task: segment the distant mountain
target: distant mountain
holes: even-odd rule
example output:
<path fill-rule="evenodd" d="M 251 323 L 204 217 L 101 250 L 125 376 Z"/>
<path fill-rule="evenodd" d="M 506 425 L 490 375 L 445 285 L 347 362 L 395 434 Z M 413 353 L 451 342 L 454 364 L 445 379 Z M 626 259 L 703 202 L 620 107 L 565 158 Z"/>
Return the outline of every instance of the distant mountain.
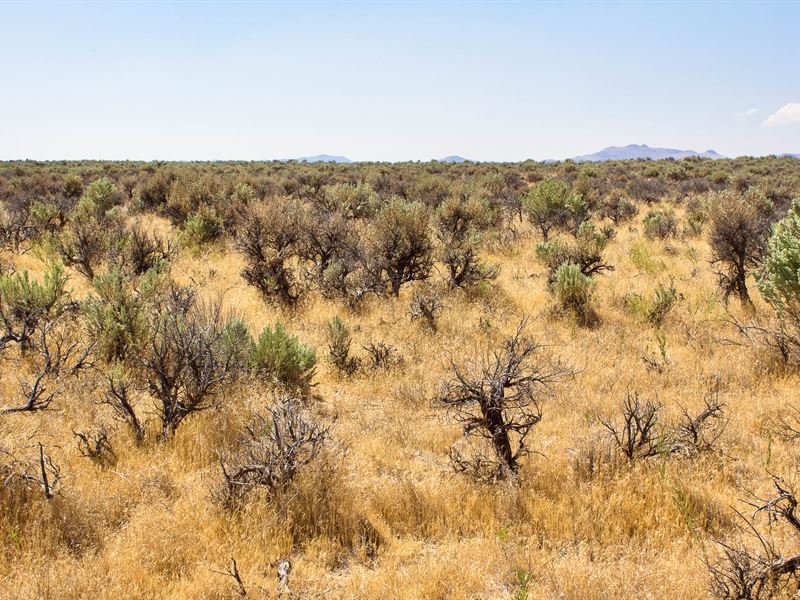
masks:
<path fill-rule="evenodd" d="M 455 163 L 472 162 L 471 160 L 457 155 L 452 155 L 437 160 L 437 162 L 450 163 Z"/>
<path fill-rule="evenodd" d="M 614 160 L 625 160 L 648 159 L 656 160 L 672 158 L 678 160 L 691 157 L 697 157 L 713 159 L 726 158 L 711 149 L 701 153 L 691 150 L 683 150 L 667 148 L 653 148 L 646 145 L 631 144 L 623 147 L 611 146 L 593 154 L 577 156 L 572 159 L 577 162 L 596 162 Z"/>
<path fill-rule="evenodd" d="M 342 163 L 349 163 L 353 162 L 349 158 L 342 156 L 331 155 L 321 154 L 323 155 L 308 156 L 295 159 L 300 162 L 316 163 L 317 162 Z"/>

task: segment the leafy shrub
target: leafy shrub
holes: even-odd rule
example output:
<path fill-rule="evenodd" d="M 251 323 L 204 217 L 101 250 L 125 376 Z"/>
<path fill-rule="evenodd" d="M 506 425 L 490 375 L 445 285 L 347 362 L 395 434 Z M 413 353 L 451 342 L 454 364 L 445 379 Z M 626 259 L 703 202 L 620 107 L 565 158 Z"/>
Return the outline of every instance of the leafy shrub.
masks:
<path fill-rule="evenodd" d="M 795 200 L 787 216 L 774 225 L 772 234 L 767 243 L 767 251 L 763 261 L 763 273 L 757 284 L 760 291 L 781 316 L 800 316 L 800 200 Z"/>
<path fill-rule="evenodd" d="M 75 201 L 83 194 L 84 188 L 84 184 L 82 178 L 77 174 L 68 174 L 62 179 L 61 191 L 64 196 Z"/>
<path fill-rule="evenodd" d="M 120 269 L 115 269 L 107 273 L 98 275 L 93 280 L 94 293 L 85 303 L 83 309 L 90 335 L 97 341 L 96 353 L 107 362 L 123 361 L 145 341 L 148 330 L 147 302 L 158 289 L 160 284 L 161 273 L 156 270 L 147 273 L 137 287 L 127 280 Z"/>
<path fill-rule="evenodd" d="M 31 224 L 35 229 L 37 233 L 44 231 L 55 231 L 64 225 L 65 216 L 58 205 L 52 203 L 39 201 L 35 201 L 30 204 L 29 220 Z"/>
<path fill-rule="evenodd" d="M 604 262 L 602 254 L 610 239 L 610 233 L 606 231 L 598 231 L 591 222 L 585 222 L 581 226 L 574 242 L 566 242 L 560 238 L 547 242 L 539 244 L 536 249 L 537 258 L 548 270 L 548 284 L 552 285 L 556 281 L 558 269 L 564 264 L 571 263 L 578 266 L 582 274 L 589 277 L 607 270 L 613 270 L 613 267 Z"/>
<path fill-rule="evenodd" d="M 190 248 L 198 249 L 219 239 L 223 233 L 223 221 L 214 208 L 207 205 L 202 205 L 199 210 L 188 215 L 183 226 L 182 239 L 186 246 Z"/>
<path fill-rule="evenodd" d="M 711 179 L 714 184 L 718 185 L 722 185 L 727 184 L 730 178 L 729 174 L 723 171 L 716 171 L 711 175 Z"/>
<path fill-rule="evenodd" d="M 588 217 L 588 205 L 581 195 L 575 193 L 567 182 L 556 179 L 549 179 L 539 183 L 527 193 L 523 200 L 523 207 L 531 222 L 539 228 L 545 241 L 547 241 L 552 228 L 576 232 L 581 223 Z"/>
<path fill-rule="evenodd" d="M 686 213 L 687 229 L 692 235 L 700 235 L 709 219 L 709 214 L 704 202 L 698 199 L 692 199 L 688 204 Z"/>
<path fill-rule="evenodd" d="M 564 263 L 557 270 L 553 290 L 562 308 L 573 312 L 580 322 L 587 323 L 592 315 L 591 305 L 595 282 L 581 271 L 580 266 L 572 263 Z"/>
<path fill-rule="evenodd" d="M 762 257 L 766 249 L 767 238 L 769 234 L 773 205 L 758 188 L 751 188 L 744 193 L 724 193 L 713 196 L 710 201 L 709 241 L 712 252 L 712 264 L 715 268 L 725 301 L 732 294 L 738 297 L 744 305 L 752 306 L 746 281 L 748 271 L 759 266 Z"/>
<path fill-rule="evenodd" d="M 464 287 L 495 279 L 499 273 L 499 266 L 485 264 L 479 260 L 478 253 L 481 243 L 481 232 L 488 227 L 491 220 L 491 213 L 488 203 L 474 198 L 450 197 L 441 204 L 436 213 L 437 236 L 442 244 L 440 258 L 447 268 L 448 283 L 451 288 Z"/>
<path fill-rule="evenodd" d="M 673 210 L 649 210 L 643 220 L 645 237 L 652 238 L 664 239 L 676 236 L 677 232 L 677 218 Z"/>
<path fill-rule="evenodd" d="M 250 285 L 257 289 L 265 301 L 293 305 L 299 302 L 306 290 L 305 282 L 307 278 L 302 265 L 296 260 L 303 251 L 305 239 L 303 221 L 304 213 L 298 204 L 270 202 L 260 204 L 251 208 L 237 234 L 237 246 L 244 255 L 246 265 L 241 272 L 242 278 Z"/>
<path fill-rule="evenodd" d="M 629 311 L 634 314 L 639 315 L 657 327 L 661 326 L 677 302 L 679 297 L 678 293 L 674 285 L 674 281 L 670 280 L 669 286 L 659 285 L 654 291 L 652 297 L 648 298 L 640 294 L 633 293 L 626 296 L 626 303 Z"/>
<path fill-rule="evenodd" d="M 349 375 L 356 371 L 359 365 L 358 359 L 350 356 L 350 349 L 352 341 L 350 331 L 339 316 L 335 316 L 328 322 L 327 329 L 329 356 L 331 363 L 342 373 Z"/>
<path fill-rule="evenodd" d="M 401 286 L 406 283 L 428 279 L 433 266 L 433 245 L 428 228 L 428 212 L 424 204 L 417 202 L 407 202 L 396 198 L 385 206 L 377 215 L 373 225 L 373 254 L 385 275 L 393 295 L 398 297 Z"/>
<path fill-rule="evenodd" d="M 0 339 L 0 349 L 10 342 L 15 342 L 25 349 L 39 322 L 55 319 L 63 313 L 67 306 L 68 294 L 66 288 L 67 278 L 62 265 L 55 263 L 46 268 L 41 281 L 31 279 L 28 271 L 6 275 L 0 275 L 0 318 L 2 319 L 4 331 Z"/>
<path fill-rule="evenodd" d="M 107 178 L 104 177 L 94 181 L 87 186 L 80 201 L 80 203 L 99 215 L 103 215 L 117 204 L 119 200 L 119 193 L 115 183 Z"/>
<path fill-rule="evenodd" d="M 165 242 L 155 235 L 151 235 L 136 226 L 127 237 L 124 256 L 126 265 L 134 275 L 140 275 L 153 268 L 166 269 L 172 255 L 173 249 L 171 241 Z"/>
<path fill-rule="evenodd" d="M 223 197 L 219 182 L 211 175 L 196 176 L 198 175 L 177 177 L 172 183 L 169 190 L 165 207 L 165 211 L 168 217 L 177 225 L 183 224 L 189 215 L 203 211 L 203 207 L 213 207 L 219 205 Z"/>
<path fill-rule="evenodd" d="M 139 198 L 143 207 L 150 210 L 162 208 L 167 204 L 168 196 L 173 183 L 175 179 L 175 175 L 171 173 L 163 171 L 159 171 L 142 182 L 139 192 Z"/>
<path fill-rule="evenodd" d="M 302 343 L 295 337 L 288 334 L 281 323 L 277 322 L 273 328 L 266 326 L 250 350 L 249 361 L 251 367 L 258 375 L 291 388 L 303 389 L 309 387 L 315 371 L 316 361 L 316 353 L 313 347 Z"/>

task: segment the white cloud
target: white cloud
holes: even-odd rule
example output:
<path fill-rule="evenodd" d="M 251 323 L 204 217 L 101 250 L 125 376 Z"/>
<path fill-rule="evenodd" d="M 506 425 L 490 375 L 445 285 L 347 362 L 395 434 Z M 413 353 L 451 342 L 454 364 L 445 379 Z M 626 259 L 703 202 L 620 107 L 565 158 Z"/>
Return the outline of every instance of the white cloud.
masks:
<path fill-rule="evenodd" d="M 788 103 L 767 118 L 767 119 L 763 121 L 762 126 L 771 127 L 795 124 L 800 124 L 800 103 Z"/>
<path fill-rule="evenodd" d="M 741 121 L 746 120 L 753 116 L 759 112 L 759 108 L 751 108 L 736 114 L 736 118 Z"/>

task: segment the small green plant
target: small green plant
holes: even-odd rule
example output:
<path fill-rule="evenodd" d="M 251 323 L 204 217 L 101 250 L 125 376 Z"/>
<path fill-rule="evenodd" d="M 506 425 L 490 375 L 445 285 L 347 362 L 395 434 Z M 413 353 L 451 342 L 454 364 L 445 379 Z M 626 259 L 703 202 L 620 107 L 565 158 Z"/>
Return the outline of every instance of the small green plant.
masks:
<path fill-rule="evenodd" d="M 88 299 L 83 308 L 89 332 L 97 342 L 96 353 L 107 362 L 122 361 L 145 339 L 148 323 L 142 298 L 134 291 L 119 269 L 95 276 L 93 284 L 96 293 Z"/>
<path fill-rule="evenodd" d="M 328 323 L 327 329 L 329 356 L 331 363 L 342 373 L 348 375 L 353 373 L 358 369 L 359 363 L 358 359 L 350 356 L 350 349 L 352 340 L 350 332 L 346 325 L 339 316 L 334 316 Z"/>
<path fill-rule="evenodd" d="M 629 294 L 626 298 L 627 310 L 632 314 L 643 318 L 657 327 L 662 325 L 678 300 L 679 296 L 674 284 L 674 280 L 671 279 L 669 285 L 659 285 L 654 291 L 651 297 L 647 297 L 641 294 L 635 293 Z"/>
<path fill-rule="evenodd" d="M 217 213 L 214 208 L 207 205 L 202 205 L 199 210 L 188 215 L 183 226 L 182 236 L 182 240 L 186 246 L 192 249 L 198 249 L 215 241 L 221 237 L 223 232 L 223 220 Z"/>
<path fill-rule="evenodd" d="M 303 389 L 309 387 L 315 371 L 316 361 L 316 353 L 313 347 L 302 343 L 295 337 L 288 334 L 279 321 L 274 327 L 266 326 L 250 350 L 249 362 L 252 369 L 259 375 L 292 388 L 298 388 Z"/>
<path fill-rule="evenodd" d="M 516 582 L 514 594 L 513 596 L 514 600 L 527 600 L 529 593 L 529 589 L 532 578 L 530 571 L 521 568 L 516 570 Z"/>
<path fill-rule="evenodd" d="M 789 315 L 798 316 L 800 306 L 800 200 L 795 200 L 788 215 L 774 226 L 772 234 L 767 243 L 767 253 L 763 262 L 763 274 L 757 283 L 759 289 L 766 299 L 774 308 L 779 316 L 783 317 Z"/>
<path fill-rule="evenodd" d="M 688 231 L 695 236 L 700 235 L 709 219 L 709 214 L 706 206 L 701 202 L 696 200 L 691 202 L 687 208 L 686 217 Z"/>
<path fill-rule="evenodd" d="M 116 185 L 109 179 L 104 177 L 90 183 L 86 188 L 80 201 L 80 207 L 99 216 L 103 215 L 114 207 L 117 203 L 119 199 L 119 194 Z"/>
<path fill-rule="evenodd" d="M 553 285 L 556 279 L 556 274 L 561 265 L 568 263 L 578 265 L 582 274 L 590 277 L 608 270 L 613 270 L 614 267 L 604 262 L 603 252 L 613 235 L 613 228 L 598 230 L 592 222 L 585 222 L 580 227 L 574 242 L 565 241 L 560 237 L 548 242 L 538 244 L 536 248 L 536 258 L 548 269 L 548 284 Z"/>
<path fill-rule="evenodd" d="M 33 280 L 27 271 L 6 275 L 0 275 L 0 318 L 3 324 L 3 330 L 0 336 L 0 349 L 10 342 L 17 342 L 23 350 L 27 345 L 39 322 L 54 319 L 61 315 L 66 308 L 69 294 L 66 289 L 67 277 L 61 264 L 53 263 L 47 268 L 41 281 Z"/>
<path fill-rule="evenodd" d="M 561 307 L 574 313 L 580 322 L 587 323 L 591 314 L 591 305 L 594 289 L 594 281 L 588 276 L 583 274 L 579 266 L 572 263 L 564 263 L 558 268 L 553 289 Z"/>
<path fill-rule="evenodd" d="M 651 239 L 666 239 L 670 237 L 675 237 L 677 233 L 677 218 L 673 210 L 652 210 L 647 213 L 643 220 L 644 230 L 645 236 Z"/>
<path fill-rule="evenodd" d="M 647 242 L 641 241 L 632 244 L 628 254 L 634 266 L 640 271 L 653 275 L 658 273 L 664 266 L 663 262 L 656 259 L 653 254 L 651 247 Z"/>

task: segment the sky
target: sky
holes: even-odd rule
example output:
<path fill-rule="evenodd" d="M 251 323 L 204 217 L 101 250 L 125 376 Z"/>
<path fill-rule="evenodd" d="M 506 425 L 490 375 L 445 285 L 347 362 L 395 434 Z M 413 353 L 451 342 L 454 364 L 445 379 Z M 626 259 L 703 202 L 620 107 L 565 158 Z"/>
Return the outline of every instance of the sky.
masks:
<path fill-rule="evenodd" d="M 426 160 L 457 154 L 475 160 L 504 161 L 558 159 L 631 143 L 704 151 L 711 148 L 727 156 L 800 153 L 800 2 L 345 2 L 94 2 L 88 3 L 0 2 L 0 159 L 264 160 L 327 153 L 362 160 Z"/>

